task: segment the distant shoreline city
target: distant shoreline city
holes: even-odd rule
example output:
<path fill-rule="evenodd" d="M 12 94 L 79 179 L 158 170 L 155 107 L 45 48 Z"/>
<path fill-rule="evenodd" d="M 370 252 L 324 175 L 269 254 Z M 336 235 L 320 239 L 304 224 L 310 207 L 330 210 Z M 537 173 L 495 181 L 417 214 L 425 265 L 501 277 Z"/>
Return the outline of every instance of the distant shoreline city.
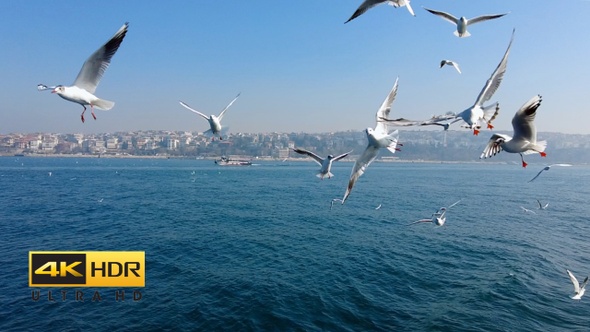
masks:
<path fill-rule="evenodd" d="M 295 147 L 309 149 L 321 155 L 336 154 L 354 150 L 348 158 L 352 160 L 366 148 L 366 139 L 364 131 L 349 131 L 329 133 L 242 133 L 230 134 L 222 140 L 215 139 L 198 132 L 154 130 L 142 131 L 89 134 L 22 133 L 0 134 L 0 156 L 47 156 L 112 157 L 127 158 L 142 157 L 214 159 L 227 156 L 264 160 L 289 160 L 306 159 L 291 151 Z M 380 161 L 445 161 L 450 162 L 457 161 L 466 162 L 479 160 L 479 156 L 491 134 L 485 131 L 476 137 L 465 131 L 418 131 L 400 131 L 401 151 L 395 154 L 380 153 Z M 559 162 L 590 163 L 590 135 L 539 132 L 539 139 L 548 140 L 548 163 Z M 518 161 L 512 154 L 500 153 L 489 162 L 511 162 Z M 545 162 L 545 158 L 539 159 L 532 158 L 530 162 Z"/>

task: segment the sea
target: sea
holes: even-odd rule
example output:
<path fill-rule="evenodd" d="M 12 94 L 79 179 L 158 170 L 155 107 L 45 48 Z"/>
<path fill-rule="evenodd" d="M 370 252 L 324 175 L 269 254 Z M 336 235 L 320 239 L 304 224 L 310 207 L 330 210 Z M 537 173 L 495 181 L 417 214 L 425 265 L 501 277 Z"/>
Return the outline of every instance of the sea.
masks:
<path fill-rule="evenodd" d="M 331 179 L 321 180 L 315 176 L 320 167 L 311 161 L 262 161 L 243 167 L 217 166 L 212 160 L 21 157 L 0 157 L 0 330 L 103 331 L 590 331 L 590 294 L 578 301 L 570 298 L 574 291 L 565 269 L 571 270 L 581 282 L 590 272 L 590 206 L 590 166 L 554 167 L 529 184 L 529 180 L 546 165 L 529 155 L 526 170 L 515 155 L 515 163 L 442 163 L 374 162 L 358 181 L 345 205 L 331 201 L 344 195 L 353 162 L 335 162 Z M 51 288 L 29 287 L 29 251 L 145 251 L 145 288 Z M 429 222 L 408 225 L 460 200 L 447 211 L 446 223 L 440 228 Z M 127 291 L 124 301 L 116 300 L 114 293 Z M 75 300 L 74 291 L 84 292 L 83 302 Z M 537 200 L 549 206 L 539 210 Z M 140 292 L 140 299 L 133 299 L 132 292 Z M 92 300 L 98 290 L 102 300 Z"/>

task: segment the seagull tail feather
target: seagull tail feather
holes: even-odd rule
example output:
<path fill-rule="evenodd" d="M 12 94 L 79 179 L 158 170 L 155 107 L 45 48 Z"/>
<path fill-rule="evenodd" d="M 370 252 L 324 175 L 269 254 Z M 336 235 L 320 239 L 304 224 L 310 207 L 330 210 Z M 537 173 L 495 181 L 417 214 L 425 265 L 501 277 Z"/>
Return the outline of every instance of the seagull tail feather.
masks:
<path fill-rule="evenodd" d="M 98 99 L 92 103 L 94 107 L 95 107 L 102 110 L 109 110 L 113 108 L 115 104 L 115 103 L 111 101 L 100 99 Z"/>

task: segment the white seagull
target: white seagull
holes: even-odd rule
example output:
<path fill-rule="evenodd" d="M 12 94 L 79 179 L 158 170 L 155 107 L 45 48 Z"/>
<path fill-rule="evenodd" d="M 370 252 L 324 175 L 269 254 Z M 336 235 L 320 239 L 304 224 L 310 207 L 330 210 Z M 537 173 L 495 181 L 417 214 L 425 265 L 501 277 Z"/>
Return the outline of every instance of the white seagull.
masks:
<path fill-rule="evenodd" d="M 458 18 L 448 13 L 434 10 L 423 7 L 426 10 L 435 15 L 436 15 L 453 24 L 456 25 L 456 31 L 454 31 L 454 35 L 461 38 L 470 36 L 470 34 L 467 30 L 468 25 L 470 25 L 488 20 L 499 18 L 508 14 L 509 13 L 489 15 L 484 15 L 469 19 L 462 17 Z"/>
<path fill-rule="evenodd" d="M 566 269 L 568 275 L 570 279 L 573 284 L 575 293 L 571 298 L 579 301 L 584 294 L 585 292 L 585 287 L 588 282 L 589 278 L 587 277 L 585 278 L 583 283 L 581 285 L 576 278 L 570 271 Z"/>
<path fill-rule="evenodd" d="M 365 0 L 345 23 L 347 23 L 350 21 L 363 14 L 368 10 L 377 5 L 384 3 L 386 3 L 396 8 L 406 6 L 411 15 L 416 16 L 410 4 L 410 0 Z"/>
<path fill-rule="evenodd" d="M 344 158 L 349 155 L 352 151 L 339 155 L 335 157 L 332 155 L 328 155 L 325 159 L 320 157 L 316 154 L 307 150 L 299 148 L 293 148 L 293 151 L 299 154 L 306 155 L 310 157 L 317 163 L 322 167 L 316 176 L 323 180 L 326 175 L 329 179 L 334 175 L 330 172 L 331 168 L 333 162 Z"/>
<path fill-rule="evenodd" d="M 549 204 L 549 203 L 544 204 L 546 205 L 541 205 L 543 204 L 537 199 L 538 205 L 539 205 L 539 209 L 543 210 L 547 209 L 547 208 Z"/>
<path fill-rule="evenodd" d="M 465 127 L 472 129 L 474 135 L 478 135 L 481 127 L 480 122 L 486 122 L 488 128 L 492 129 L 493 127 L 491 123 L 499 113 L 499 105 L 498 103 L 490 105 L 486 107 L 483 104 L 491 98 L 498 88 L 501 83 L 507 68 L 507 63 L 508 57 L 514 36 L 514 30 L 513 30 L 511 39 L 507 49 L 502 59 L 480 92 L 473 105 L 457 115 L 457 119 L 451 123 L 453 123 L 462 120 L 466 123 Z"/>
<path fill-rule="evenodd" d="M 540 176 L 543 171 L 547 171 L 551 169 L 552 166 L 559 166 L 566 167 L 573 166 L 570 164 L 555 164 L 544 167 L 541 171 L 539 171 L 537 175 L 527 182 L 529 182 L 529 183 L 533 181 L 538 177 Z"/>
<path fill-rule="evenodd" d="M 456 62 L 449 60 L 447 60 L 443 59 L 440 63 L 440 68 L 444 67 L 443 66 L 447 65 L 451 66 L 455 68 L 460 75 L 461 73 L 461 71 L 458 64 Z"/>
<path fill-rule="evenodd" d="M 376 124 L 375 129 L 369 128 L 365 130 L 369 144 L 363 153 L 354 164 L 346 191 L 342 200 L 342 205 L 345 202 L 359 177 L 364 173 L 366 169 L 376 158 L 380 149 L 384 148 L 388 149 L 391 153 L 395 153 L 398 141 L 398 131 L 388 132 L 388 127 L 385 122 L 381 121 L 382 118 L 388 118 L 391 108 L 391 106 L 396 96 L 398 87 L 398 79 L 396 79 L 393 87 L 376 114 Z"/>
<path fill-rule="evenodd" d="M 435 224 L 437 226 L 443 226 L 446 221 L 446 214 L 447 210 L 453 207 L 461 201 L 462 200 L 460 200 L 447 207 L 442 207 L 436 212 L 431 215 L 431 218 L 422 219 L 411 223 L 407 225 L 411 225 L 423 222 L 431 222 Z"/>
<path fill-rule="evenodd" d="M 537 110 L 541 103 L 542 99 L 540 94 L 532 98 L 523 105 L 516 113 L 512 120 L 512 124 L 514 131 L 514 137 L 502 134 L 493 134 L 479 159 L 492 157 L 503 150 L 510 153 L 520 153 L 523 168 L 528 164 L 524 161 L 523 154 L 539 153 L 542 157 L 546 156 L 545 150 L 547 141 L 537 141 L 537 134 L 534 122 Z"/>
<path fill-rule="evenodd" d="M 94 95 L 96 89 L 105 71 L 108 67 L 114 54 L 115 54 L 123 40 L 128 30 L 128 23 L 125 23 L 115 34 L 110 40 L 97 50 L 87 59 L 72 86 L 66 86 L 60 85 L 48 87 L 40 83 L 37 87 L 39 91 L 52 89 L 52 93 L 56 93 L 62 98 L 80 104 L 84 109 L 81 115 L 81 121 L 84 122 L 84 113 L 86 110 L 86 105 L 90 105 L 92 117 L 96 120 L 94 109 L 109 110 L 114 106 L 114 102 L 106 100 L 100 99 Z"/>
<path fill-rule="evenodd" d="M 208 116 L 192 108 L 187 104 L 179 100 L 179 102 L 182 106 L 206 119 L 210 125 L 210 129 L 204 132 L 206 134 L 210 134 L 214 136 L 219 136 L 220 140 L 222 140 L 222 127 L 221 122 L 224 114 L 227 110 L 237 99 L 241 95 L 239 93 L 221 112 L 218 116 L 212 115 Z"/>

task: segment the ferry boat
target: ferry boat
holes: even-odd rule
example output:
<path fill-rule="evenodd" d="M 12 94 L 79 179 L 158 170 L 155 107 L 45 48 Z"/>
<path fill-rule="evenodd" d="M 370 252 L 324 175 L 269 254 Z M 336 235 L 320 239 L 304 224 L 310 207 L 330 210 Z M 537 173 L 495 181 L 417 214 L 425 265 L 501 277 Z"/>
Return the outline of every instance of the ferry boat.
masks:
<path fill-rule="evenodd" d="M 248 160 L 232 159 L 224 156 L 219 159 L 220 160 L 215 160 L 215 164 L 222 166 L 248 166 L 252 165 L 252 162 Z"/>

